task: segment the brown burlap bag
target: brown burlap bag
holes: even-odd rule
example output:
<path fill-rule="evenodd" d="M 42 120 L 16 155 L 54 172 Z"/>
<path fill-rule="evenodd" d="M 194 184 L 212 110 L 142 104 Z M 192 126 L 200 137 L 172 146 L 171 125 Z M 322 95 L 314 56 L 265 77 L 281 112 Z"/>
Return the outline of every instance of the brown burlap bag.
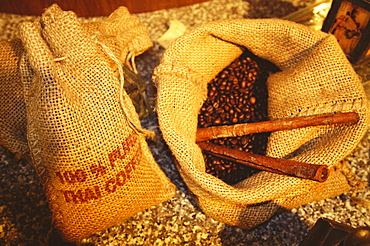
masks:
<path fill-rule="evenodd" d="M 12 40 L 0 42 L 0 144 L 12 152 L 21 156 L 29 152 L 26 134 L 26 118 L 25 107 L 23 97 L 23 87 L 20 78 L 20 72 L 18 68 L 20 59 L 24 51 L 23 46 L 19 38 Z M 137 18 L 133 17 L 125 7 L 121 7 L 114 12 L 107 18 L 101 21 L 87 22 L 82 24 L 83 28 L 93 37 L 110 48 L 110 49 L 121 62 L 129 63 L 132 58 L 142 53 L 153 45 L 148 35 L 146 26 L 140 24 Z"/>
<path fill-rule="evenodd" d="M 145 209 L 171 198 L 174 194 L 175 188 L 156 163 L 148 147 L 145 137 L 151 133 L 141 128 L 139 118 L 129 97 L 123 88 L 124 81 L 122 64 L 129 52 L 143 52 L 137 47 L 149 47 L 139 39 L 120 30 L 125 21 L 121 16 L 128 12 L 125 8 L 119 8 L 115 14 L 119 21 L 105 22 L 90 27 L 89 31 L 79 22 L 73 12 L 62 11 L 58 6 L 54 5 L 44 11 L 40 22 L 23 22 L 19 28 L 19 33 L 24 49 L 24 53 L 20 61 L 20 73 L 23 86 L 27 120 L 27 138 L 34 165 L 44 185 L 53 215 L 53 221 L 66 240 L 75 241 L 118 223 Z M 91 30 L 99 30 L 92 36 Z"/>
<path fill-rule="evenodd" d="M 280 208 L 290 209 L 311 202 L 335 196 L 349 190 L 354 178 L 345 166 L 339 164 L 355 147 L 366 132 L 368 124 L 368 112 L 366 98 L 361 82 L 343 53 L 334 36 L 291 22 L 275 19 L 244 19 L 242 20 L 226 20 L 209 23 L 199 27 L 175 41 L 166 52 L 154 75 L 158 88 L 157 108 L 160 127 L 164 137 L 177 161 L 179 170 L 190 191 L 194 193 L 199 206 L 208 215 L 222 222 L 244 228 L 251 228 L 267 220 Z M 242 53 L 241 47 L 245 47 L 261 58 L 267 59 L 279 67 L 281 71 L 270 76 L 267 83 L 268 89 L 268 110 L 270 119 L 278 119 L 338 112 L 356 111 L 360 116 L 360 121 L 355 124 L 338 126 L 314 127 L 272 133 L 268 143 L 267 156 L 286 158 L 316 164 L 326 164 L 331 168 L 328 180 L 322 183 L 266 172 L 260 172 L 232 186 L 205 172 L 205 164 L 201 150 L 195 142 L 198 113 L 207 95 L 207 83 Z"/>
<path fill-rule="evenodd" d="M 23 47 L 19 39 L 15 39 L 8 41 L 0 42 L 0 144 L 12 152 L 19 155 L 23 155 L 29 152 L 27 143 L 26 132 L 26 115 L 23 94 L 23 88 L 18 67 L 20 58 L 23 53 Z"/>

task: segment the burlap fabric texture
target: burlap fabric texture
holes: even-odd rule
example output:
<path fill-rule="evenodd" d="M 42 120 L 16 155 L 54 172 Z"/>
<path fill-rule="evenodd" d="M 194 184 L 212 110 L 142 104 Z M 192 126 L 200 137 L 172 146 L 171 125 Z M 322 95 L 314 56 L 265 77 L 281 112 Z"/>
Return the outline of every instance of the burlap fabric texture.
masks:
<path fill-rule="evenodd" d="M 0 139 L 0 145 L 4 146 L 13 153 L 23 156 L 29 152 L 26 134 L 26 115 L 23 94 L 23 88 L 20 77 L 19 64 L 20 58 L 24 52 L 23 44 L 18 37 L 17 39 L 0 42 Z M 108 47 L 120 62 L 125 63 L 129 62 L 129 59 L 141 54 L 153 45 L 148 35 L 146 26 L 139 23 L 138 19 L 132 16 L 125 7 L 121 7 L 114 12 L 107 18 L 101 21 L 87 22 L 82 23 L 83 28 L 96 40 Z"/>
<path fill-rule="evenodd" d="M 343 53 L 334 36 L 291 22 L 277 19 L 243 19 L 212 22 L 199 27 L 175 41 L 166 51 L 160 64 L 156 69 L 154 76 L 158 89 L 157 108 L 160 128 L 167 143 L 177 161 L 179 170 L 190 191 L 194 193 L 199 207 L 208 215 L 219 221 L 244 228 L 251 228 L 267 220 L 281 208 L 290 209 L 314 201 L 336 196 L 350 189 L 354 183 L 354 178 L 348 168 L 340 163 L 357 145 L 367 130 L 368 122 L 368 113 L 366 97 L 359 78 Z M 201 150 L 195 142 L 198 113 L 207 95 L 207 83 L 242 53 L 241 47 L 245 47 L 259 57 L 269 60 L 279 67 L 281 71 L 270 76 L 267 81 L 268 91 L 268 113 L 270 119 L 277 119 L 330 113 L 355 111 L 361 116 L 358 123 L 339 126 L 313 127 L 272 133 L 269 139 L 266 155 L 316 164 L 326 164 L 331 168 L 328 180 L 322 183 L 266 172 L 260 172 L 235 185 L 231 186 L 205 172 L 205 165 Z"/>
<path fill-rule="evenodd" d="M 18 67 L 20 58 L 23 53 L 23 47 L 19 39 L 15 39 L 8 41 L 0 42 L 0 144 L 12 152 L 21 156 L 29 152 L 26 134 L 26 115 L 23 94 L 23 88 Z"/>
<path fill-rule="evenodd" d="M 153 133 L 141 128 L 139 118 L 129 97 L 123 88 L 124 79 L 122 65 L 128 54 L 138 55 L 147 49 L 151 44 L 144 31 L 145 27 L 138 25 L 137 19 L 130 16 L 126 8 L 119 8 L 105 21 L 83 26 L 72 11 L 62 11 L 57 5 L 53 5 L 43 12 L 40 22 L 23 22 L 19 28 L 19 35 L 23 46 L 24 52 L 20 59 L 19 72 L 23 88 L 27 120 L 27 139 L 33 163 L 44 185 L 53 215 L 53 223 L 67 241 L 75 241 L 123 221 L 136 213 L 167 200 L 174 195 L 175 188 L 156 163 L 147 145 L 146 137 Z"/>

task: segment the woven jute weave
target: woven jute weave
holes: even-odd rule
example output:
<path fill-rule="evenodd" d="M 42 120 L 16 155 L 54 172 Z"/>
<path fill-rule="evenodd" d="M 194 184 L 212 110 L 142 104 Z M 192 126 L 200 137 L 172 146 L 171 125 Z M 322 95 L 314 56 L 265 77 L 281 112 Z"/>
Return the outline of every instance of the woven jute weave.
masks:
<path fill-rule="evenodd" d="M 19 155 L 23 155 L 29 152 L 26 135 L 26 111 L 23 96 L 23 88 L 18 67 L 20 58 L 23 53 L 23 47 L 19 39 L 15 39 L 8 41 L 0 42 L 0 110 L 0 144 L 12 152 Z"/>
<path fill-rule="evenodd" d="M 343 53 L 334 36 L 291 22 L 277 19 L 243 19 L 212 22 L 199 27 L 175 41 L 165 53 L 161 62 L 155 71 L 154 78 L 158 88 L 157 108 L 159 123 L 164 138 L 176 159 L 180 173 L 191 191 L 196 197 L 199 207 L 208 215 L 224 223 L 245 228 L 251 228 L 267 220 L 281 208 L 290 209 L 314 201 L 336 196 L 350 189 L 357 184 L 356 179 L 342 161 L 357 145 L 367 130 L 369 118 L 366 97 L 359 78 Z M 281 71 L 273 74 L 267 79 L 269 119 L 278 119 L 330 113 L 355 111 L 361 116 L 358 123 L 338 126 L 312 127 L 272 133 L 269 139 L 266 155 L 279 158 L 284 158 L 316 164 L 327 164 L 331 170 L 328 180 L 322 183 L 266 172 L 260 172 L 232 186 L 205 172 L 205 164 L 201 150 L 196 143 L 197 115 L 207 95 L 207 83 L 242 53 L 241 47 L 246 48 L 261 58 L 268 60 L 278 66 Z"/>
<path fill-rule="evenodd" d="M 29 152 L 27 144 L 26 129 L 26 116 L 23 95 L 23 87 L 21 83 L 19 67 L 20 57 L 24 54 L 24 49 L 21 41 L 18 37 L 17 39 L 0 42 L 0 133 L 0 144 L 12 152 L 21 156 Z M 86 31 L 99 42 L 110 48 L 110 50 L 121 63 L 127 62 L 127 59 L 139 55 L 152 46 L 152 42 L 148 36 L 146 26 L 139 23 L 138 19 L 132 16 L 125 7 L 121 7 L 114 12 L 107 18 L 101 21 L 85 22 L 81 24 Z"/>
<path fill-rule="evenodd" d="M 53 5 L 45 10 L 40 21 L 23 22 L 19 28 L 19 40 L 3 44 L 14 57 L 18 59 L 19 68 L 9 67 L 9 73 L 16 74 L 8 79 L 22 89 L 23 99 L 18 101 L 23 103 L 24 109 L 17 114 L 19 118 L 26 115 L 26 128 L 19 127 L 22 133 L 27 132 L 26 145 L 24 140 L 13 149 L 23 153 L 29 149 L 33 164 L 45 188 L 53 215 L 53 223 L 67 241 L 76 241 L 120 222 L 145 209 L 170 199 L 174 194 L 175 188 L 156 163 L 147 145 L 146 138 L 153 133 L 141 128 L 139 118 L 129 97 L 123 88 L 124 79 L 122 67 L 127 57 L 139 55 L 152 45 L 145 28 L 122 6 L 104 21 L 85 24 L 81 24 L 73 12 L 61 10 L 57 5 Z"/>

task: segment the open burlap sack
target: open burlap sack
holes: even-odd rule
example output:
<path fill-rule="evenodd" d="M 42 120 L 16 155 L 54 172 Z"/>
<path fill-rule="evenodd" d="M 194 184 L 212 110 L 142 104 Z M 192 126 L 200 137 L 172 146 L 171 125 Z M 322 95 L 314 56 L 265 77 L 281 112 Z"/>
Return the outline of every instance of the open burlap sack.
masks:
<path fill-rule="evenodd" d="M 26 134 L 26 116 L 23 95 L 23 87 L 20 79 L 19 62 L 24 50 L 22 43 L 19 38 L 11 40 L 0 42 L 0 144 L 12 152 L 21 156 L 25 155 L 29 152 Z M 138 19 L 132 16 L 129 12 L 126 7 L 120 7 L 104 20 L 82 23 L 83 28 L 93 37 L 111 50 L 120 62 L 127 63 L 134 57 L 139 55 L 151 47 L 152 43 L 148 35 L 146 26 L 139 23 Z"/>
<path fill-rule="evenodd" d="M 367 130 L 368 122 L 368 112 L 366 98 L 361 82 L 343 53 L 334 36 L 291 22 L 275 19 L 243 19 L 212 22 L 199 27 L 175 41 L 166 51 L 160 64 L 156 69 L 154 76 L 158 89 L 157 108 L 160 128 L 178 164 L 178 168 L 190 191 L 194 193 L 199 206 L 208 215 L 224 223 L 245 228 L 251 228 L 267 220 L 280 208 L 290 209 L 311 202 L 335 196 L 347 191 L 352 187 L 354 178 L 348 168 L 340 163 L 357 145 Z M 205 172 L 205 164 L 201 150 L 195 142 L 198 113 L 207 95 L 207 83 L 242 53 L 241 47 L 245 47 L 258 56 L 272 62 L 282 70 L 270 76 L 267 83 L 268 89 L 268 111 L 270 119 L 278 119 L 338 112 L 356 111 L 361 117 L 358 123 L 339 126 L 313 127 L 272 133 L 268 143 L 266 155 L 316 164 L 326 164 L 331 168 L 328 180 L 322 183 L 266 172 L 260 172 L 232 186 Z"/>
<path fill-rule="evenodd" d="M 120 38 L 111 38 L 112 43 L 103 42 L 104 30 L 101 30 L 94 36 L 79 22 L 73 12 L 62 11 L 58 6 L 54 5 L 44 11 L 40 22 L 23 22 L 19 28 L 19 34 L 25 51 L 20 62 L 20 73 L 23 86 L 27 120 L 27 136 L 33 163 L 44 185 L 53 215 L 53 221 L 66 240 L 73 241 L 83 238 L 120 222 L 143 210 L 167 200 L 173 196 L 175 188 L 156 163 L 146 143 L 146 136 L 151 133 L 141 128 L 139 118 L 129 97 L 123 89 L 124 78 L 122 68 L 122 62 L 129 51 L 141 51 L 135 48 L 136 43 L 140 48 L 140 40 Z M 119 30 L 121 23 L 114 23 L 113 29 Z M 126 11 L 124 8 L 117 11 Z"/>

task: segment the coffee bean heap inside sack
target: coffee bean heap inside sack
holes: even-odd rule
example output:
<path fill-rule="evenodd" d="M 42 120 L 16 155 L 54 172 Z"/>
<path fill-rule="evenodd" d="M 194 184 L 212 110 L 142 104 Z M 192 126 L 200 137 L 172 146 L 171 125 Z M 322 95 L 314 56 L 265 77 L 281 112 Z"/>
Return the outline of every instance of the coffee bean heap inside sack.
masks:
<path fill-rule="evenodd" d="M 267 95 L 266 81 L 268 76 L 271 71 L 275 72 L 276 68 L 270 63 L 255 56 L 246 50 L 240 57 L 235 60 L 215 77 L 208 85 L 208 96 L 201 108 L 198 117 L 198 127 L 202 128 L 214 126 L 263 121 L 268 120 L 267 113 Z M 234 184 L 258 172 L 259 170 L 241 165 L 234 162 L 224 160 L 204 152 L 203 154 L 206 162 L 206 172 L 211 174 L 219 178 L 229 184 Z M 237 137 L 223 138 L 210 140 L 211 143 L 262 155 L 266 154 L 265 153 L 269 133 L 259 133 Z"/>

